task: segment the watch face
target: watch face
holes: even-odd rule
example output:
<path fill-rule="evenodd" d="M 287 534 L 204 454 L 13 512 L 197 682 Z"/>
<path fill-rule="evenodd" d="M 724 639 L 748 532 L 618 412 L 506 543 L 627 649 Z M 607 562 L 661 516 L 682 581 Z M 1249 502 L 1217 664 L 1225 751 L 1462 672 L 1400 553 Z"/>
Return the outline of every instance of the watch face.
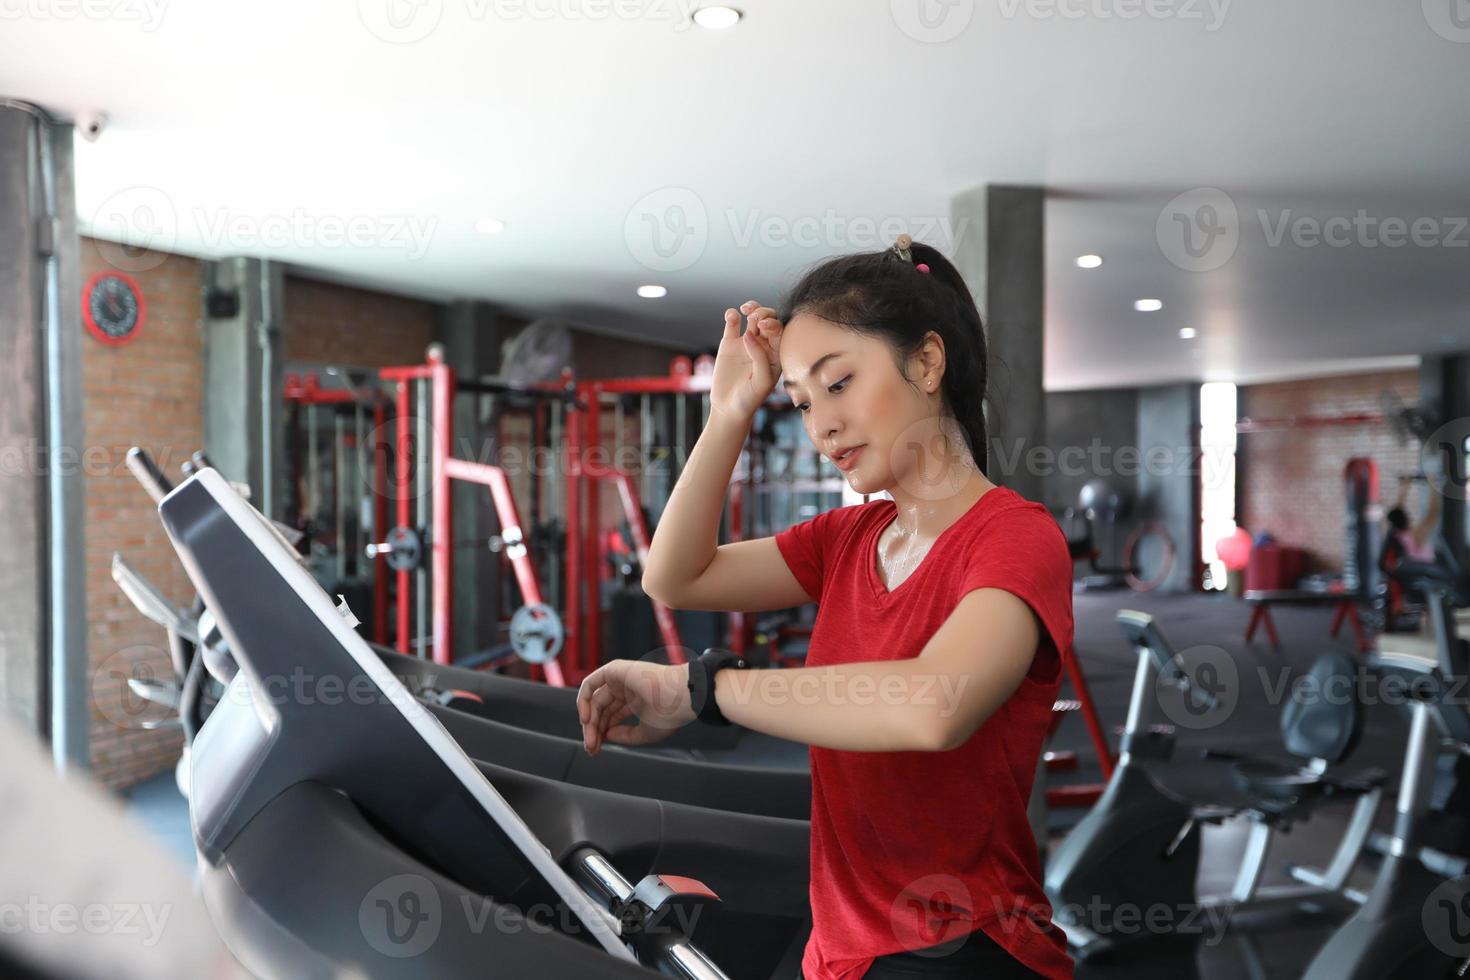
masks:
<path fill-rule="evenodd" d="M 83 317 L 90 332 L 105 343 L 117 345 L 132 339 L 141 326 L 144 313 L 141 291 L 131 278 L 117 273 L 103 273 L 89 282 L 84 292 Z"/>

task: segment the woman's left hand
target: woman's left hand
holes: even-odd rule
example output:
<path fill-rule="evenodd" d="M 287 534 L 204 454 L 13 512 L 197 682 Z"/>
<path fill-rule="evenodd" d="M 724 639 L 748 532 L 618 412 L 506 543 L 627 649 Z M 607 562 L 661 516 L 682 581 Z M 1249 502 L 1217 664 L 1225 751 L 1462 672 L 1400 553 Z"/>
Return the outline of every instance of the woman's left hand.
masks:
<path fill-rule="evenodd" d="M 631 660 L 615 660 L 595 670 L 584 679 L 576 698 L 585 750 L 596 756 L 605 740 L 622 745 L 642 745 L 661 741 L 695 718 L 689 698 L 687 665 L 670 666 Z M 637 725 L 622 724 L 627 718 L 637 716 Z"/>

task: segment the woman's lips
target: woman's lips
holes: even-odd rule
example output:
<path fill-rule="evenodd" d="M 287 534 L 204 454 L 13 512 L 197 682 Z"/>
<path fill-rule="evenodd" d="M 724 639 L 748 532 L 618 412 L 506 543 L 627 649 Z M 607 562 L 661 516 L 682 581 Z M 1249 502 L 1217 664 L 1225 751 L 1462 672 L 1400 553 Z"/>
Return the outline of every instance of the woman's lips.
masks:
<path fill-rule="evenodd" d="M 836 466 L 840 469 L 844 471 L 851 469 L 856 463 L 865 445 L 852 449 L 845 457 L 834 461 Z"/>

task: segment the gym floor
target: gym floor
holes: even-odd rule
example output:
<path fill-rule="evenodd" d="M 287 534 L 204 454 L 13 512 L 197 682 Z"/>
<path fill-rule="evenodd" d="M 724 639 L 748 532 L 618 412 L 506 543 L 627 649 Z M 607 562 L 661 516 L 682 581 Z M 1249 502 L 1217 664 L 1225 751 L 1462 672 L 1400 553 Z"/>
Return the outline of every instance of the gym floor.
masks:
<path fill-rule="evenodd" d="M 1112 745 L 1126 715 L 1135 660 L 1114 621 L 1119 609 L 1136 609 L 1153 614 L 1178 652 L 1206 643 L 1228 652 L 1240 670 L 1239 696 L 1227 719 L 1208 731 L 1177 730 L 1177 758 L 1186 759 L 1205 747 L 1287 759 L 1276 727 L 1280 706 L 1272 704 L 1268 691 L 1279 689 L 1282 668 L 1294 679 L 1324 650 L 1350 648 L 1327 638 L 1332 612 L 1324 607 L 1284 608 L 1275 613 L 1282 649 L 1241 643 L 1249 608 L 1223 595 L 1156 596 L 1123 590 L 1074 594 L 1077 651 Z M 1152 939 L 1078 966 L 1077 980 L 1249 978 L 1255 980 L 1297 978 L 1340 920 L 1340 914 L 1325 910 L 1321 915 L 1274 913 L 1235 917 L 1223 938 L 1206 929 L 1196 938 Z M 136 786 L 128 795 L 132 811 L 192 875 L 195 860 L 186 807 L 170 770 Z M 1342 831 L 1351 806 L 1330 804 L 1273 847 L 1262 884 L 1288 883 L 1283 868 L 1289 863 L 1322 866 Z M 1407 721 L 1394 706 L 1369 704 L 1362 738 L 1348 766 L 1399 772 Z M 1199 893 L 1216 894 L 1228 889 L 1245 842 L 1239 823 L 1205 830 Z M 1076 772 L 1052 774 L 1052 785 L 1098 782 L 1100 774 L 1081 716 L 1074 712 L 1060 726 L 1050 748 L 1076 751 L 1080 763 Z M 757 737 L 742 745 L 740 758 L 765 765 L 805 766 L 805 749 L 789 743 Z M 1210 794 L 1216 773 L 1205 767 L 1180 766 L 1168 782 L 1183 793 Z M 1080 809 L 1049 814 L 1053 843 L 1086 811 Z M 1368 854 L 1353 878 L 1354 885 L 1366 886 L 1373 874 Z M 1388 829 L 1389 805 L 1379 810 L 1379 829 Z"/>

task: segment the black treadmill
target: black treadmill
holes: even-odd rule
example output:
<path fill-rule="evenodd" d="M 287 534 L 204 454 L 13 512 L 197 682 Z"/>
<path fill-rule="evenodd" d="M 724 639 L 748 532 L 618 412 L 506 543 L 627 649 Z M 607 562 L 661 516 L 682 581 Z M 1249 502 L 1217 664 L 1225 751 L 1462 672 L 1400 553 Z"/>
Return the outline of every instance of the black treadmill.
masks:
<path fill-rule="evenodd" d="M 558 977 L 637 977 L 656 972 L 692 978 L 790 976 L 799 960 L 806 926 L 809 826 L 805 821 L 735 813 L 604 792 L 473 760 L 432 712 L 405 688 L 344 619 L 276 531 L 213 470 L 202 470 L 171 492 L 158 507 L 172 542 L 240 667 L 192 746 L 190 810 L 206 905 L 227 946 L 260 978 L 359 975 L 378 977 L 523 976 L 539 970 Z"/>
<path fill-rule="evenodd" d="M 659 745 L 632 748 L 609 745 L 595 760 L 583 751 L 573 689 L 552 687 L 536 682 L 433 663 L 369 643 L 369 647 L 409 691 L 419 696 L 471 758 L 578 785 L 729 811 L 807 820 L 810 813 L 810 781 L 808 769 L 743 763 L 738 753 L 722 752 L 741 735 L 760 735 L 737 727 L 685 726 Z M 208 610 L 185 623 L 183 614 L 119 556 L 114 556 L 113 577 L 141 612 L 170 631 L 171 647 L 197 646 L 210 675 L 227 685 L 234 675 L 234 664 Z M 203 670 L 188 680 L 181 648 L 175 670 L 182 681 L 186 738 L 191 740 L 203 715 L 199 693 Z M 134 448 L 128 463 L 156 501 L 174 489 L 145 451 Z M 476 700 L 458 698 L 454 703 L 473 705 L 470 711 L 437 702 L 435 695 L 450 691 L 469 692 Z"/>

